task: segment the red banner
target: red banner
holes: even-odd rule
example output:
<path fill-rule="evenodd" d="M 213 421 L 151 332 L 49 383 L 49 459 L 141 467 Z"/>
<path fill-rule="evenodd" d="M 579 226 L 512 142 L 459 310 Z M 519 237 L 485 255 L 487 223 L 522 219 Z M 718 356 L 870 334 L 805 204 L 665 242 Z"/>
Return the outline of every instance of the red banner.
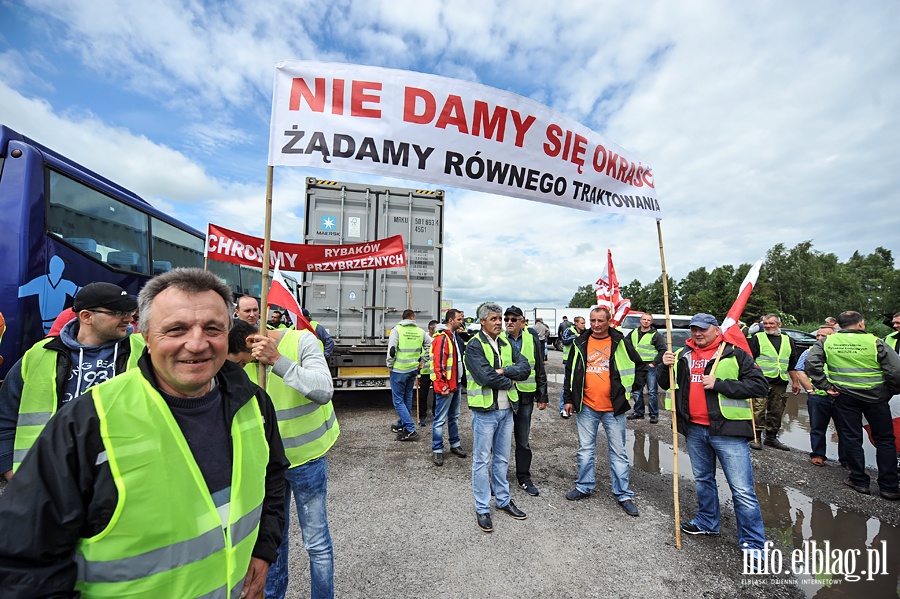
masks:
<path fill-rule="evenodd" d="M 406 266 L 406 257 L 401 234 L 388 238 L 364 243 L 341 245 L 320 245 L 298 244 L 270 241 L 270 266 L 273 267 L 278 260 L 281 270 L 293 272 L 315 271 L 319 272 L 381 269 L 386 268 L 400 268 Z M 264 239 L 237 232 L 209 223 L 206 243 L 206 254 L 209 259 L 250 266 L 262 267 Z"/>

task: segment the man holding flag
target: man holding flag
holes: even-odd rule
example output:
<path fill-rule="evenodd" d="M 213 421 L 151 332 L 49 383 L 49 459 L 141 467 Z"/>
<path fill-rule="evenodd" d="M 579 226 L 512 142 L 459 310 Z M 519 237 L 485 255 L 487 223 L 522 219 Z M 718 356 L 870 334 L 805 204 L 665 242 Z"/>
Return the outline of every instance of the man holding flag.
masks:
<path fill-rule="evenodd" d="M 269 370 L 265 387 L 275 407 L 279 430 L 290 466 L 285 475 L 285 520 L 284 539 L 278 550 L 278 557 L 268 571 L 265 594 L 268 599 L 280 599 L 285 596 L 288 582 L 288 561 L 291 496 L 295 499 L 303 543 L 308 553 L 310 565 L 311 595 L 314 599 L 334 597 L 334 559 L 326 509 L 327 483 L 327 452 L 334 444 L 340 432 L 332 404 L 333 382 L 320 345 L 309 323 L 303 316 L 296 300 L 289 292 L 276 262 L 272 286 L 267 296 L 267 303 L 285 306 L 298 328 L 268 330 L 261 336 L 244 321 L 236 321 L 229 336 L 229 360 L 244 365 L 253 364 L 245 370 L 253 382 L 257 382 L 257 363 L 264 364 Z"/>
<path fill-rule="evenodd" d="M 764 548 L 765 539 L 762 515 L 754 489 L 753 474 L 747 441 L 753 437 L 752 412 L 749 400 L 766 392 L 766 381 L 750 354 L 726 341 L 714 316 L 701 313 L 695 315 L 690 322 L 691 337 L 677 353 L 667 351 L 663 354 L 658 381 L 665 390 L 670 387 L 669 368 L 674 368 L 675 395 L 678 430 L 685 435 L 695 481 L 698 504 L 696 515 L 689 522 L 681 524 L 681 531 L 691 535 L 718 536 L 720 529 L 720 514 L 715 462 L 720 462 L 731 490 L 738 529 L 738 540 L 742 550 L 755 552 Z"/>

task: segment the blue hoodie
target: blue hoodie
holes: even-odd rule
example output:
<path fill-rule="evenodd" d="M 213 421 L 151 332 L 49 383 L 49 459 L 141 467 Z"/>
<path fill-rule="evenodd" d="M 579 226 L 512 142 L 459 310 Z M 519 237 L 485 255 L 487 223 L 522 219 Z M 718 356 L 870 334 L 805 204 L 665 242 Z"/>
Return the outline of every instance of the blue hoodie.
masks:
<path fill-rule="evenodd" d="M 60 340 L 69 348 L 72 364 L 72 369 L 69 378 L 65 383 L 64 395 L 61 401 L 65 403 L 84 393 L 89 388 L 112 378 L 117 374 L 115 369 L 119 348 L 119 340 L 110 341 L 100 346 L 89 346 L 81 344 L 77 339 L 79 324 L 77 317 L 64 326 L 60 333 Z M 134 332 L 133 325 L 128 326 L 128 335 Z"/>

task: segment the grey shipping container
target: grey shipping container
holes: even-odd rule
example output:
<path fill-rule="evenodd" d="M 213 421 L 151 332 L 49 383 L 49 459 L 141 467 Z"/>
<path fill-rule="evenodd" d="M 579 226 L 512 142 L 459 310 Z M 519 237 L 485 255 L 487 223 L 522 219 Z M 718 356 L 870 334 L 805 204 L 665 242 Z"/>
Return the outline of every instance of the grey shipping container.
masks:
<path fill-rule="evenodd" d="M 359 271 L 303 273 L 301 305 L 310 311 L 311 318 L 324 326 L 335 341 L 335 349 L 328 361 L 337 389 L 376 389 L 389 387 L 389 375 L 385 360 L 389 334 L 407 308 L 414 310 L 420 327 L 426 330 L 429 320 L 440 320 L 442 289 L 444 192 L 325 181 L 307 178 L 305 242 L 311 244 L 351 244 L 368 242 L 402 234 L 409 269 L 395 268 Z"/>

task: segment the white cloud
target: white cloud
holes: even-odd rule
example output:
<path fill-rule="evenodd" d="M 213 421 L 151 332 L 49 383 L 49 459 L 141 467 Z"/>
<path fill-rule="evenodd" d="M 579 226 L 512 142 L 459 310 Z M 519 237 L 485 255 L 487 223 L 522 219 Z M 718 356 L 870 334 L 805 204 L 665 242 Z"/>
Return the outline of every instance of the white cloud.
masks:
<path fill-rule="evenodd" d="M 585 0 L 558 5 L 536 1 L 413 0 L 327 3 L 309 1 L 280 4 L 178 2 L 124 3 L 107 0 L 29 0 L 32 26 L 45 19 L 44 32 L 84 63 L 84 77 L 121 82 L 127 90 L 187 119 L 183 146 L 166 146 L 142 134 L 110 125 L 87 98 L 75 98 L 61 110 L 39 97 L 24 99 L 16 89 L 49 95 L 58 77 L 47 46 L 4 49 L 0 39 L 0 97 L 4 122 L 191 218 L 262 231 L 263 168 L 255 175 L 253 156 L 264 163 L 272 67 L 280 59 L 339 60 L 428 71 L 514 90 L 547 104 L 592 127 L 653 165 L 664 217 L 662 225 L 669 274 L 679 279 L 695 268 L 752 262 L 779 241 L 791 246 L 811 237 L 817 249 L 847 258 L 855 249 L 867 254 L 879 245 L 900 252 L 894 206 L 898 203 L 900 82 L 896 76 L 900 4 L 868 1 L 848 9 L 845 3 L 804 1 L 792 3 L 649 2 L 633 6 Z M 525 306 L 566 302 L 579 286 L 596 280 L 606 247 L 612 248 L 621 280 L 650 282 L 659 275 L 661 259 L 653 220 L 606 216 L 458 190 L 447 190 L 445 295 L 473 307 L 488 297 Z M 274 236 L 293 241 L 302 238 L 304 171 L 276 171 Z M 343 180 L 380 180 L 362 175 L 321 171 L 314 176 Z M 251 164 L 233 168 L 209 166 L 249 155 Z"/>

